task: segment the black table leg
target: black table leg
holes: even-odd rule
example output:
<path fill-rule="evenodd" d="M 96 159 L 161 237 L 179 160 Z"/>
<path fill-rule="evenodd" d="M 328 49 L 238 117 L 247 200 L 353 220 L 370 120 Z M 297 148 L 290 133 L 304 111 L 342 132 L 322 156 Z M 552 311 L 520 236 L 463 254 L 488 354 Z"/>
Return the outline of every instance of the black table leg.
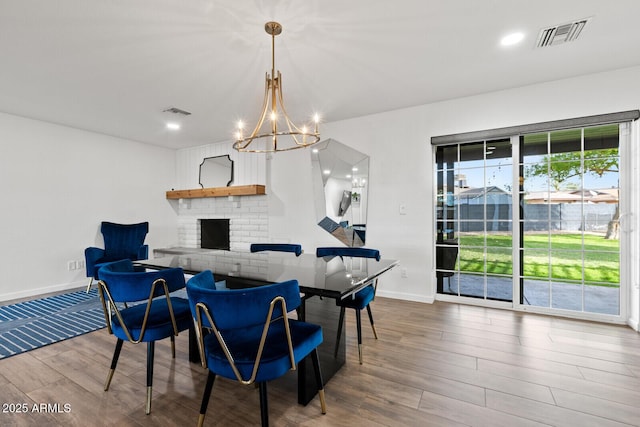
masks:
<path fill-rule="evenodd" d="M 316 298 L 303 299 L 299 316 L 303 313 L 305 317 L 298 317 L 302 320 L 322 326 L 323 330 L 323 343 L 317 348 L 324 385 L 344 365 L 346 356 L 346 344 L 344 327 L 341 336 L 341 341 L 335 358 L 334 353 L 336 341 L 340 309 L 332 298 Z M 318 391 L 315 374 L 311 358 L 307 357 L 298 364 L 298 403 L 306 406 L 316 395 Z"/>
<path fill-rule="evenodd" d="M 194 324 L 189 327 L 189 361 L 193 363 L 201 363 L 200 355 L 198 345 L 197 337 Z"/>

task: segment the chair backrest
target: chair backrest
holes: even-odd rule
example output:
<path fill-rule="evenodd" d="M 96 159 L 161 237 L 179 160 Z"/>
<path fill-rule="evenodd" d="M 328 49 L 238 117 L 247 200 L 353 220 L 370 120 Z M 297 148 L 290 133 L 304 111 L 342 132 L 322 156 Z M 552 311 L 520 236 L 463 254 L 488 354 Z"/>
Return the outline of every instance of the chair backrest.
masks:
<path fill-rule="evenodd" d="M 217 290 L 210 287 L 213 280 L 211 273 L 206 271 L 193 276 L 187 283 L 187 292 L 193 315 L 197 319 L 195 308 L 197 304 L 202 303 L 207 306 L 218 329 L 223 330 L 240 329 L 264 324 L 268 314 L 272 300 L 281 295 L 285 300 L 287 311 L 298 308 L 301 302 L 298 281 L 294 280 L 268 285 L 241 289 Z M 282 316 L 281 304 L 276 304 L 272 315 L 272 319 Z M 209 327 L 207 320 L 203 316 L 202 320 L 205 327 Z"/>
<path fill-rule="evenodd" d="M 185 287 L 185 278 L 182 268 L 173 268 L 154 271 L 135 271 L 131 262 L 128 258 L 123 260 L 109 263 L 100 268 L 98 272 L 99 279 L 104 282 L 114 302 L 132 302 L 146 300 L 149 298 L 153 282 L 159 279 L 165 279 L 169 292 L 173 292 Z M 164 291 L 162 286 L 156 286 L 154 297 L 164 295 Z"/>
<path fill-rule="evenodd" d="M 345 256 L 367 258 L 373 258 L 379 261 L 381 257 L 379 250 L 375 249 L 366 248 L 360 247 L 319 247 L 316 251 L 316 257 Z"/>
<path fill-rule="evenodd" d="M 134 260 L 138 259 L 139 248 L 143 245 L 149 229 L 149 223 L 145 222 L 134 224 L 120 224 L 109 222 L 101 222 L 101 231 L 103 235 L 105 247 L 105 257 L 108 259 L 130 259 Z"/>
<path fill-rule="evenodd" d="M 302 253 L 302 246 L 299 244 L 289 244 L 267 243 L 255 243 L 250 245 L 250 252 L 270 251 L 289 252 L 295 253 L 299 257 Z"/>
<path fill-rule="evenodd" d="M 436 269 L 441 270 L 450 270 L 448 271 L 437 271 L 437 276 L 442 277 L 449 277 L 454 275 L 453 271 L 457 262 L 458 252 L 457 240 L 445 240 L 438 242 L 436 249 Z"/>

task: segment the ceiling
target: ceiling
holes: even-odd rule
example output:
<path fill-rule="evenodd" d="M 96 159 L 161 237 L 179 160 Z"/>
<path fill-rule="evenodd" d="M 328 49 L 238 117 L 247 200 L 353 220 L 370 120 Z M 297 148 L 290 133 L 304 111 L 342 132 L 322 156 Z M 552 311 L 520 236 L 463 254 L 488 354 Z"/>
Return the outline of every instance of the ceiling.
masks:
<path fill-rule="evenodd" d="M 282 24 L 284 33 L 276 38 L 276 68 L 282 72 L 285 104 L 293 119 L 303 121 L 317 111 L 325 123 L 406 107 L 597 72 L 640 65 L 640 27 L 636 24 L 640 11 L 640 0 L 561 0 L 456 0 L 400 0 L 395 2 L 379 0 L 135 0 L 0 0 L 0 111 L 8 113 L 171 148 L 180 148 L 231 140 L 238 119 L 254 124 L 262 102 L 265 73 L 270 70 L 270 37 L 264 32 L 264 23 L 274 19 Z M 584 18 L 592 18 L 577 41 L 540 49 L 534 48 L 540 29 Z M 172 106 L 190 112 L 179 131 L 166 130 L 165 122 L 182 118 L 164 111 Z M 499 39 L 515 30 L 524 32 L 526 38 L 518 45 L 502 49 Z"/>

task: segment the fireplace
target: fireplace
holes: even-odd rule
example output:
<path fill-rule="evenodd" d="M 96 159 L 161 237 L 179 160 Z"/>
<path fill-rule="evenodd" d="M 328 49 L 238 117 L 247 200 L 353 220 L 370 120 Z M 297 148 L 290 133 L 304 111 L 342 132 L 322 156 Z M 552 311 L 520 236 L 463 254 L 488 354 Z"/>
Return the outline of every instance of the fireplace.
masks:
<path fill-rule="evenodd" d="M 201 243 L 199 247 L 209 249 L 215 249 L 230 250 L 230 245 L 229 230 L 230 220 L 228 219 L 200 219 L 200 231 Z"/>

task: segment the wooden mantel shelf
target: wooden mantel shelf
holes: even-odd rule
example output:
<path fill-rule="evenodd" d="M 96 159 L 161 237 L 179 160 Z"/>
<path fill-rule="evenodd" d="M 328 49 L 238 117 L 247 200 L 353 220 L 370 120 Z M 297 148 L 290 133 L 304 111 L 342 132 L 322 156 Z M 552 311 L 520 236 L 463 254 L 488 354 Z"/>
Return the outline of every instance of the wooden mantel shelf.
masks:
<path fill-rule="evenodd" d="M 265 195 L 265 185 L 253 185 L 234 186 L 222 187 L 217 187 L 194 189 L 166 191 L 166 199 L 206 198 L 211 197 L 240 196 L 261 195 Z"/>

